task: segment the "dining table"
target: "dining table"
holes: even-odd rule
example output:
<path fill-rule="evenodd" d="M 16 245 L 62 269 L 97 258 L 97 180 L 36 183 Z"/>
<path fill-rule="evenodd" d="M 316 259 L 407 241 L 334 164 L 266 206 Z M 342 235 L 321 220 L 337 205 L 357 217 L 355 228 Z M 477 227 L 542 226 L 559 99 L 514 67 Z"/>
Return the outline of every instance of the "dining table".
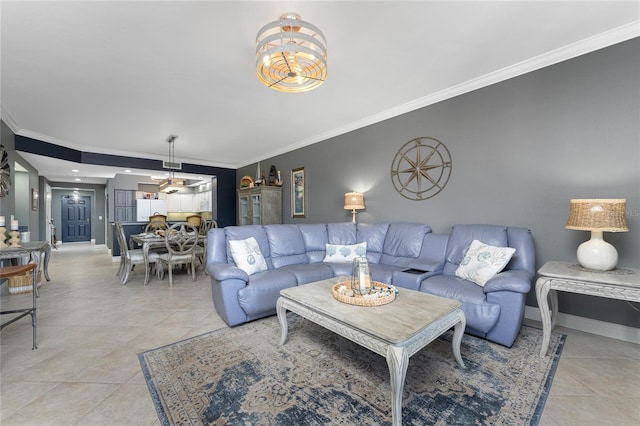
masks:
<path fill-rule="evenodd" d="M 129 247 L 133 247 L 136 245 L 141 246 L 143 251 L 143 256 L 145 264 L 145 276 L 144 285 L 147 285 L 149 280 L 149 251 L 152 249 L 156 249 L 165 247 L 165 237 L 154 232 L 144 232 L 142 233 L 130 235 L 129 242 Z M 206 257 L 206 247 L 207 237 L 206 235 L 198 234 L 198 244 L 204 245 L 205 251 L 205 259 Z"/>

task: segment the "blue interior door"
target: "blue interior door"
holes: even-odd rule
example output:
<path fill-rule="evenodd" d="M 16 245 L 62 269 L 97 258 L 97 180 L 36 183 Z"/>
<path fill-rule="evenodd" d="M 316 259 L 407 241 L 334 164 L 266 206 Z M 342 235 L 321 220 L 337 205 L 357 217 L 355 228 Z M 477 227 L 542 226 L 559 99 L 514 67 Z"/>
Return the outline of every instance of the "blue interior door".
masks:
<path fill-rule="evenodd" d="M 62 233 L 61 237 L 63 242 L 82 242 L 91 240 L 91 197 L 86 196 L 76 197 L 64 197 L 62 200 Z"/>

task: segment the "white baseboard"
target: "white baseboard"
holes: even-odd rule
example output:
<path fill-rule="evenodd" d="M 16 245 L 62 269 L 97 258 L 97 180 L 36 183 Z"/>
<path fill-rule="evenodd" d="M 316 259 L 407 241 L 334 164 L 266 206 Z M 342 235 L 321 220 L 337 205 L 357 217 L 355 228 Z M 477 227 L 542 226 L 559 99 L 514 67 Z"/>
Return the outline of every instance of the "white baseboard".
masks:
<path fill-rule="evenodd" d="M 556 325 L 598 335 L 625 341 L 637 344 L 640 344 L 640 328 L 632 327 L 593 319 L 566 314 L 560 312 L 556 321 Z M 525 306 L 525 318 L 532 320 L 541 321 L 541 316 L 539 308 L 535 307 Z"/>

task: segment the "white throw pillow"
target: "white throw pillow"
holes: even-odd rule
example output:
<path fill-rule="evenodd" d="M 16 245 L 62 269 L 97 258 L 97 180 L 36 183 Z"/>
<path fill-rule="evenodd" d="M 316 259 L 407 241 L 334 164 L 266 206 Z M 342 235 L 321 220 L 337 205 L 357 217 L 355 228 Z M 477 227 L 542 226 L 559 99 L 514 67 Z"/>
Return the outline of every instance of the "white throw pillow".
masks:
<path fill-rule="evenodd" d="M 488 280 L 501 271 L 507 265 L 515 251 L 515 248 L 507 247 L 499 247 L 487 245 L 478 240 L 474 240 L 469 247 L 465 256 L 454 274 L 457 276 L 469 280 L 483 287 Z"/>
<path fill-rule="evenodd" d="M 367 245 L 366 241 L 361 243 L 352 245 L 342 245 L 326 244 L 326 253 L 323 262 L 352 262 L 355 258 L 366 256 L 366 249 Z"/>
<path fill-rule="evenodd" d="M 251 275 L 268 269 L 265 259 L 261 252 L 259 245 L 254 237 L 251 237 L 244 240 L 230 240 L 229 244 L 232 256 L 234 261 L 239 268 Z"/>

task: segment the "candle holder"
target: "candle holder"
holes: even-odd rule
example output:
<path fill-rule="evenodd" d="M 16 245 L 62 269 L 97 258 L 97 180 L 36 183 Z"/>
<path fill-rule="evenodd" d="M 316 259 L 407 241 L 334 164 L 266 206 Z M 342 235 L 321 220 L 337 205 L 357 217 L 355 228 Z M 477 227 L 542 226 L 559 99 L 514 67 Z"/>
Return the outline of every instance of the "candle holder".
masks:
<path fill-rule="evenodd" d="M 8 234 L 12 236 L 11 237 L 9 241 L 9 246 L 13 248 L 20 247 L 20 232 L 18 231 L 12 231 Z"/>
<path fill-rule="evenodd" d="M 363 296 L 369 294 L 372 288 L 372 281 L 367 257 L 358 257 L 353 260 L 352 266 L 351 287 L 355 294 Z"/>
<path fill-rule="evenodd" d="M 6 248 L 7 246 L 6 242 L 5 244 L 6 236 L 6 229 L 4 226 L 0 226 L 0 248 Z"/>

